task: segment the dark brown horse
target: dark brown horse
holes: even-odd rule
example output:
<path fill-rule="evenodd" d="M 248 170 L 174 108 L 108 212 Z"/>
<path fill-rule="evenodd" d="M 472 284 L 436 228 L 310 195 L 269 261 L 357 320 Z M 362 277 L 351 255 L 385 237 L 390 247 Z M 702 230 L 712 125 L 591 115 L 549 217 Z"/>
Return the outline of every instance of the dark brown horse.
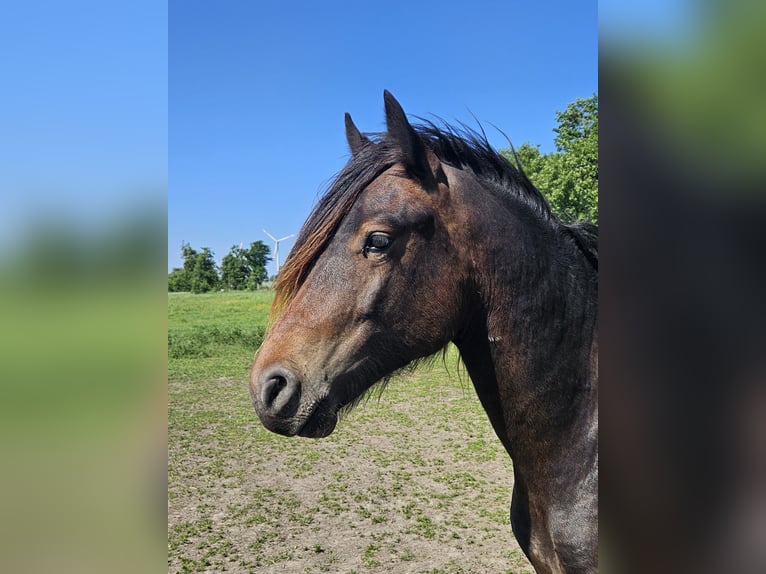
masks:
<path fill-rule="evenodd" d="M 334 430 L 340 409 L 349 408 L 374 384 L 414 361 L 432 355 L 452 341 L 457 346 L 489 420 L 515 464 L 511 524 L 518 541 L 538 572 L 595 572 L 597 568 L 597 356 L 597 229 L 586 224 L 564 225 L 553 215 L 541 194 L 518 169 L 493 150 L 482 135 L 427 123 L 413 128 L 396 100 L 385 92 L 387 132 L 370 138 L 361 134 L 346 115 L 346 133 L 353 156 L 308 218 L 279 276 L 272 325 L 253 366 L 249 391 L 261 422 L 272 431 L 289 436 L 324 437 Z"/>

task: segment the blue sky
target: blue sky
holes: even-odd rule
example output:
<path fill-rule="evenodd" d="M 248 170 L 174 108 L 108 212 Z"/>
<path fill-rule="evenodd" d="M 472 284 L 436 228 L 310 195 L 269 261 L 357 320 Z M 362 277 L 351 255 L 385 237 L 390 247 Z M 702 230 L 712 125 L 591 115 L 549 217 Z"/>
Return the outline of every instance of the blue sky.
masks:
<path fill-rule="evenodd" d="M 383 129 L 383 89 L 391 90 L 409 114 L 426 117 L 436 115 L 450 122 L 480 120 L 496 148 L 507 147 L 506 140 L 489 125 L 499 126 L 515 144 L 530 142 L 552 151 L 556 113 L 576 98 L 597 93 L 597 2 L 431 1 L 344 2 L 333 0 L 320 2 L 171 0 L 169 7 L 169 114 L 168 269 L 181 265 L 180 246 L 184 240 L 196 248 L 211 247 L 218 261 L 235 244 L 264 240 L 271 245 L 262 228 L 278 236 L 297 233 L 320 193 L 348 159 L 342 114 L 349 111 L 362 132 Z M 292 242 L 287 241 L 280 248 L 283 259 Z"/>
<path fill-rule="evenodd" d="M 100 0 L 5 2 L 0 20 L 0 220 L 0 251 L 8 251 L 38 229 L 45 220 L 70 221 L 82 231 L 95 231 L 132 210 L 144 210 L 150 204 L 159 211 L 163 210 L 167 180 L 168 147 L 167 82 L 167 8 L 154 0 L 134 0 L 130 2 L 104 2 Z"/>

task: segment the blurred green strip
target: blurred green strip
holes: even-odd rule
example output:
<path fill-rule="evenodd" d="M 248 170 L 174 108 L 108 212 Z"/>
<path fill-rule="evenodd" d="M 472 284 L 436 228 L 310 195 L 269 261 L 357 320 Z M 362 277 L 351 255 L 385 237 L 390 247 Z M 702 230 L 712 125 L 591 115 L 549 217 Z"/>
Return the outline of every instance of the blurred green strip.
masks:
<path fill-rule="evenodd" d="M 681 171 L 698 174 L 701 180 L 713 178 L 729 184 L 718 187 L 722 194 L 740 194 L 754 182 L 762 182 L 766 171 L 766 137 L 766 76 L 763 72 L 763 56 L 766 51 L 766 3 L 748 1 L 718 2 L 691 3 L 686 6 L 691 12 L 683 32 L 677 31 L 660 40 L 653 35 L 631 35 L 624 40 L 607 27 L 602 29 L 601 61 L 613 70 L 618 70 L 623 92 L 630 95 L 636 108 L 645 112 L 645 122 L 658 129 L 662 136 L 657 142 L 658 149 Z"/>

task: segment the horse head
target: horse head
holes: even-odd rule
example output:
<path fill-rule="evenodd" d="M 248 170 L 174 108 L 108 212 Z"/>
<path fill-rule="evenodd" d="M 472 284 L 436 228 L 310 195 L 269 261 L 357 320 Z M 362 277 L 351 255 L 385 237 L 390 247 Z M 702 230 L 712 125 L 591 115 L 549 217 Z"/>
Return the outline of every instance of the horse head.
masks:
<path fill-rule="evenodd" d="M 353 156 L 308 219 L 279 275 L 276 298 L 277 316 L 258 353 L 251 375 L 250 392 L 256 410 L 265 427 L 279 434 L 324 437 L 334 430 L 340 409 L 352 405 L 372 385 L 415 360 L 431 355 L 445 346 L 458 330 L 463 286 L 469 273 L 459 265 L 461 258 L 452 239 L 452 229 L 460 223 L 449 202 L 450 191 L 441 162 L 412 127 L 399 103 L 386 91 L 385 98 L 387 132 L 375 142 L 360 133 L 346 113 L 346 135 Z"/>

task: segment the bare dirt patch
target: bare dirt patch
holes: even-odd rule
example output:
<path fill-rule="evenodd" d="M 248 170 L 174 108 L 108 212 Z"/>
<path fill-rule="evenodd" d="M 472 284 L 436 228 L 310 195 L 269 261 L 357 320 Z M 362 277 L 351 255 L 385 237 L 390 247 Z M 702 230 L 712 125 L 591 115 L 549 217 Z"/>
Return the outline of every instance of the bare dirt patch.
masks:
<path fill-rule="evenodd" d="M 495 436 L 468 382 L 448 373 L 439 364 L 393 381 L 380 398 L 361 406 L 338 425 L 332 436 L 319 440 L 279 437 L 262 428 L 250 405 L 245 378 L 204 382 L 172 381 L 170 385 L 168 539 L 168 572 L 353 573 L 442 573 L 533 572 L 511 533 L 508 516 L 513 480 L 512 464 Z"/>

